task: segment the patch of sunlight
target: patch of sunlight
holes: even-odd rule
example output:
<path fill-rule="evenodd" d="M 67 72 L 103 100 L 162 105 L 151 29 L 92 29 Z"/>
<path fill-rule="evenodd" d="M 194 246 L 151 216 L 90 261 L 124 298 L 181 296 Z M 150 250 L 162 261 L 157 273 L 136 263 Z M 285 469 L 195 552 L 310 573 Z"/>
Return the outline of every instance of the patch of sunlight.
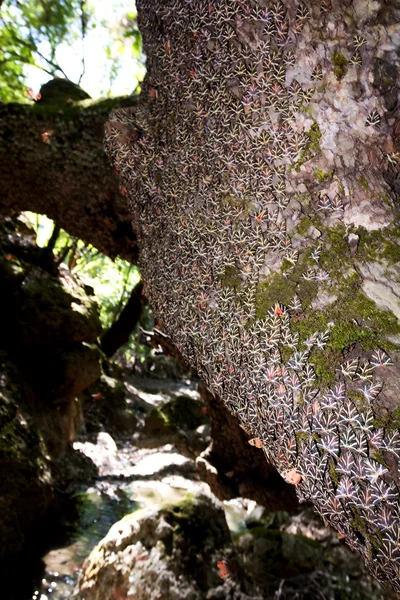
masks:
<path fill-rule="evenodd" d="M 143 510 L 152 507 L 157 507 L 164 504 L 172 504 L 177 503 L 184 499 L 188 491 L 196 492 L 200 489 L 205 492 L 209 490 L 208 485 L 201 482 L 190 482 L 192 486 L 184 485 L 181 487 L 171 485 L 165 478 L 161 481 L 133 481 L 126 490 L 130 495 L 133 500 L 143 506 Z"/>
<path fill-rule="evenodd" d="M 136 466 L 132 468 L 131 475 L 153 475 L 165 468 L 174 465 L 181 466 L 185 464 L 190 464 L 192 461 L 179 454 L 158 452 L 154 454 L 146 456 L 136 464 Z"/>
<path fill-rule="evenodd" d="M 246 522 L 246 518 L 257 505 L 254 501 L 240 498 L 236 498 L 228 501 L 223 501 L 223 506 L 229 530 L 233 533 L 242 533 L 247 529 Z"/>
<path fill-rule="evenodd" d="M 74 302 L 71 302 L 71 307 L 74 311 L 79 313 L 83 315 L 86 315 L 86 311 L 83 305 L 82 304 Z"/>
<path fill-rule="evenodd" d="M 36 234 L 36 242 L 39 247 L 45 247 L 50 239 L 54 226 L 54 221 L 48 218 L 47 216 L 27 211 L 21 213 L 20 217 L 27 225 L 35 230 Z"/>
<path fill-rule="evenodd" d="M 70 270 L 71 274 L 77 274 L 83 283 L 92 287 L 100 305 L 100 317 L 103 328 L 107 329 L 117 317 L 130 295 L 131 291 L 140 281 L 140 273 L 137 267 L 120 258 L 113 260 L 98 251 L 91 245 L 71 237 L 65 230 L 61 229 L 54 248 L 54 253 L 56 257 L 64 254 L 63 262 Z M 25 211 L 19 216 L 36 234 L 36 240 L 39 247 L 46 247 L 53 232 L 55 222 L 44 215 Z M 74 308 L 79 311 L 84 309 Z"/>

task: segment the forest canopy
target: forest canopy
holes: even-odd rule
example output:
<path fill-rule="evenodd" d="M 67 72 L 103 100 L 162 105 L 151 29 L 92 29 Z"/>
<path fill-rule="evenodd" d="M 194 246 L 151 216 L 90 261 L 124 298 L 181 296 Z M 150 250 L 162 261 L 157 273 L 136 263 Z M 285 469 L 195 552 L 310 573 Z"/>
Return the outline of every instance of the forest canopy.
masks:
<path fill-rule="evenodd" d="M 62 77 L 80 85 L 94 97 L 110 94 L 112 89 L 114 95 L 133 91 L 145 73 L 141 53 L 141 39 L 136 23 L 136 13 L 131 2 L 125 0 L 109 3 L 104 0 L 63 0 L 55 2 L 51 0 L 4 0 L 0 5 L 0 102 L 21 101 L 36 98 L 40 85 L 52 77 Z M 132 75 L 129 84 L 124 84 L 119 76 L 122 68 L 129 68 Z"/>

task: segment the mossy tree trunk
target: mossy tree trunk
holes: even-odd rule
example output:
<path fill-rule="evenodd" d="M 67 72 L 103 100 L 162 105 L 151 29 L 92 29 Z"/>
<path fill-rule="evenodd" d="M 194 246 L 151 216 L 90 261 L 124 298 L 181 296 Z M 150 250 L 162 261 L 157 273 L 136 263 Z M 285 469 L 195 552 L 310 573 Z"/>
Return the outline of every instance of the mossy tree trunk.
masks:
<path fill-rule="evenodd" d="M 0 105 L 0 181 L 0 214 L 8 214 L 27 210 L 46 215 L 73 236 L 91 244 L 105 254 L 113 258 L 119 255 L 134 264 L 137 257 L 136 239 L 132 229 L 125 201 L 118 187 L 118 181 L 109 165 L 103 147 L 103 126 L 109 112 L 113 106 L 133 105 L 134 98 L 119 98 L 97 102 L 74 102 L 68 95 L 60 97 L 52 97 L 50 102 L 42 101 L 32 105 L 10 104 Z"/>
<path fill-rule="evenodd" d="M 28 210 L 45 214 L 56 221 L 56 233 L 61 225 L 75 239 L 83 239 L 111 257 L 119 255 L 134 264 L 137 259 L 136 239 L 130 224 L 130 215 L 123 197 L 118 189 L 118 182 L 108 162 L 103 147 L 104 123 L 112 106 L 131 105 L 136 99 L 119 98 L 100 102 L 79 102 L 87 95 L 62 80 L 53 80 L 41 88 L 42 100 L 30 106 L 14 104 L 0 106 L 0 130 L 2 134 L 0 169 L 2 184 L 0 195 L 0 214 L 5 215 L 23 210 Z M 236 426 L 235 435 L 236 443 L 234 448 L 221 454 L 221 447 L 227 449 L 223 430 L 217 424 L 218 438 L 206 466 L 209 472 L 218 469 L 217 479 L 212 483 L 215 494 L 235 497 L 245 486 L 247 497 L 262 499 L 269 507 L 281 501 L 285 492 L 280 491 L 283 481 L 277 480 L 275 471 L 265 465 L 262 470 L 263 490 L 259 490 L 260 469 L 255 467 L 260 463 L 256 448 L 248 447 L 244 453 L 240 430 Z M 140 315 L 139 309 L 144 300 L 134 289 L 117 322 L 102 337 L 101 348 L 110 357 L 128 337 Z M 44 248 L 40 261 L 45 268 L 50 268 L 54 261 L 48 248 Z M 241 467 L 234 475 L 228 479 L 224 473 L 232 471 L 232 456 L 240 456 Z M 217 423 L 224 420 L 226 412 L 219 413 L 220 403 L 214 404 L 212 421 Z M 293 508 L 293 497 L 290 493 L 282 507 Z M 52 413 L 48 420 L 53 430 L 57 421 Z M 3 246 L 6 256 L 10 249 Z M 203 471 L 207 463 L 202 459 Z M 59 441 L 68 439 L 59 435 Z"/>
<path fill-rule="evenodd" d="M 107 126 L 107 150 L 127 190 L 138 237 L 145 292 L 163 329 L 206 382 L 209 389 L 219 395 L 269 461 L 296 489 L 299 499 L 311 500 L 320 514 L 359 552 L 378 579 L 390 579 L 400 591 L 399 464 L 400 287 L 398 205 L 399 124 L 398 119 L 399 45 L 399 11 L 396 2 L 339 0 L 303 1 L 185 0 L 138 0 L 138 13 L 149 70 L 137 108 L 114 110 Z"/>

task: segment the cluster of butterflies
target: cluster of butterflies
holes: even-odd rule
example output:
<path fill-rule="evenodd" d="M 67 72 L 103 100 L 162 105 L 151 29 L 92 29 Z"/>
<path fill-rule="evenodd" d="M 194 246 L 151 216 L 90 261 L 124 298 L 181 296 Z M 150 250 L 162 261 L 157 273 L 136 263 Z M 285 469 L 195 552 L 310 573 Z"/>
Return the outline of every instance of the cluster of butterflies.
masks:
<path fill-rule="evenodd" d="M 312 358 L 329 344 L 330 326 L 301 340 L 292 323 L 304 317 L 301 298 L 295 294 L 288 306 L 272 302 L 268 312 L 259 311 L 257 295 L 260 285 L 278 272 L 291 281 L 305 248 L 293 248 L 286 221 L 296 212 L 285 182 L 292 166 L 312 156 L 311 135 L 298 126 L 297 116 L 304 112 L 324 76 L 324 67 L 309 53 L 309 80 L 296 80 L 296 48 L 302 35 L 313 35 L 309 24 L 316 18 L 321 29 L 331 13 L 330 1 L 303 2 L 224 0 L 138 0 L 139 20 L 148 67 L 139 108 L 114 110 L 106 129 L 106 149 L 118 173 L 131 206 L 140 249 L 140 263 L 146 295 L 164 330 L 213 391 L 221 397 L 249 434 L 253 445 L 262 449 L 286 480 L 295 485 L 301 499 L 312 500 L 320 514 L 361 554 L 377 577 L 398 580 L 400 564 L 399 492 L 386 462 L 400 458 L 399 434 L 374 427 L 373 403 L 383 388 L 376 375 L 391 367 L 391 358 L 380 348 L 366 356 L 351 358 L 339 366 L 333 388 L 319 388 Z M 331 276 L 319 263 L 324 237 L 311 250 L 309 265 L 301 271 L 299 279 L 330 288 Z M 333 222 L 342 220 L 345 208 L 339 196 L 319 198 L 314 211 Z M 353 51 L 361 57 L 365 37 L 355 34 Z M 360 409 L 348 391 L 356 387 L 366 406 Z M 377 114 L 370 114 L 367 125 L 378 126 Z M 221 564 L 221 577 L 227 575 Z"/>

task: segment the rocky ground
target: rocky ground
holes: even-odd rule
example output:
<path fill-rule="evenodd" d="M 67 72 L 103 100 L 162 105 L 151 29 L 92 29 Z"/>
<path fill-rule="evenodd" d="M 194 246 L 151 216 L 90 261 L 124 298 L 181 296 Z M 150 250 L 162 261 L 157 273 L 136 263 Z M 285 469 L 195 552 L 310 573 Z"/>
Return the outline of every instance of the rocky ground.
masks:
<path fill-rule="evenodd" d="M 358 558 L 306 507 L 295 514 L 268 511 L 253 501 L 242 499 L 220 502 L 212 494 L 207 484 L 200 480 L 195 458 L 209 444 L 208 427 L 201 399 L 193 385 L 175 381 L 149 380 L 133 377 L 125 383 L 126 411 L 136 417 L 130 421 L 134 431 L 117 436 L 113 422 L 108 422 L 103 409 L 88 402 L 84 409 L 93 420 L 74 445 L 75 450 L 93 461 L 98 471 L 96 481 L 79 494 L 75 530 L 67 543 L 48 552 L 44 557 L 44 572 L 33 596 L 34 600 L 169 600 L 266 599 L 387 600 L 395 597 L 390 591 L 384 590 L 369 577 Z M 102 403 L 108 394 L 103 382 L 103 397 L 93 401 Z"/>

